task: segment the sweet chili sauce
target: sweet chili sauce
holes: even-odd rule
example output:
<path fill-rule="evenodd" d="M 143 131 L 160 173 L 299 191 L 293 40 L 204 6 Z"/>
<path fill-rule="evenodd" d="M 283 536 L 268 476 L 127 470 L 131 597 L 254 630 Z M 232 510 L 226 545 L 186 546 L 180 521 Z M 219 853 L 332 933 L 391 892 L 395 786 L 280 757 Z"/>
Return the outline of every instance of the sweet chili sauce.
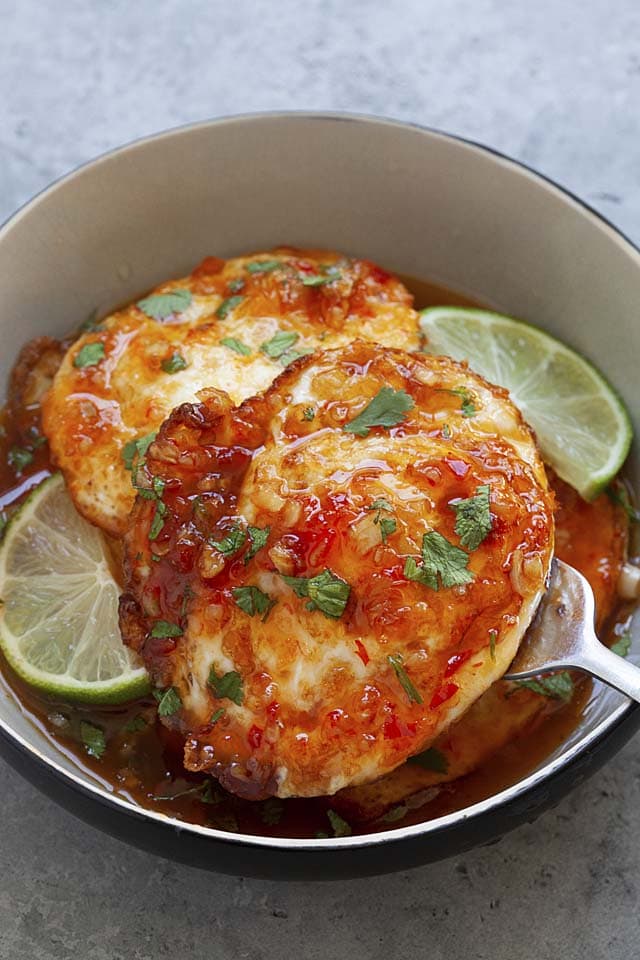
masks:
<path fill-rule="evenodd" d="M 270 836 L 309 837 L 334 833 L 326 811 L 340 808 L 338 800 L 327 798 L 276 800 L 254 803 L 229 796 L 204 776 L 185 772 L 181 761 L 182 743 L 156 720 L 156 703 L 151 696 L 120 707 L 101 708 L 72 705 L 43 698 L 20 681 L 0 656 L 0 695 L 14 697 L 33 724 L 77 765 L 106 788 L 133 803 L 185 821 L 235 831 Z M 352 820 L 349 824 L 354 833 L 370 833 L 447 814 L 481 800 L 520 780 L 553 753 L 578 725 L 592 693 L 591 683 L 585 679 L 578 682 L 572 700 L 542 714 L 523 732 L 493 754 L 473 772 L 439 787 L 421 807 L 409 810 L 400 818 Z M 52 471 L 46 443 L 41 434 L 39 406 L 19 403 L 10 395 L 6 406 L 0 413 L 0 526 L 16 506 Z M 559 513 L 565 558 L 577 566 L 600 571 L 608 560 L 594 555 L 591 537 L 583 533 L 586 517 L 580 513 L 587 508 L 563 485 L 559 485 Z M 414 295 L 417 308 L 445 304 L 479 307 L 478 303 L 434 284 L 402 278 Z M 84 719 L 104 730 L 107 747 L 100 760 L 88 755 L 80 738 L 80 724 Z M 619 605 L 608 618 L 603 635 L 612 639 L 623 630 L 630 612 Z M 609 597 L 615 592 L 615 583 L 609 583 Z"/>

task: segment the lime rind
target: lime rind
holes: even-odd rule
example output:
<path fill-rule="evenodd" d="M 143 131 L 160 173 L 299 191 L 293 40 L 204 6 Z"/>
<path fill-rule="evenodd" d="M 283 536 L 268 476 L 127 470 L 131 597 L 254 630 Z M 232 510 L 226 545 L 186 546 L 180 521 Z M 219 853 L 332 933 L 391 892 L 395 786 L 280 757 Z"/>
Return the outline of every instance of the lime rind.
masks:
<path fill-rule="evenodd" d="M 149 688 L 148 676 L 135 654 L 122 643 L 118 622 L 118 587 L 110 571 L 105 543 L 100 532 L 77 514 L 60 475 L 55 475 L 37 487 L 7 525 L 0 555 L 0 593 L 3 603 L 0 613 L 0 646 L 12 668 L 29 685 L 51 696 L 84 703 L 115 704 L 143 695 Z"/>
<path fill-rule="evenodd" d="M 559 476 L 571 485 L 586 499 L 591 499 L 601 492 L 618 472 L 628 453 L 632 439 L 632 427 L 629 415 L 617 392 L 589 361 L 546 332 L 523 321 L 486 311 L 451 307 L 432 307 L 422 311 L 421 328 L 427 340 L 425 352 L 446 354 L 457 360 L 468 362 L 470 367 L 489 381 L 508 390 L 513 401 L 536 434 L 543 457 L 554 469 Z"/>

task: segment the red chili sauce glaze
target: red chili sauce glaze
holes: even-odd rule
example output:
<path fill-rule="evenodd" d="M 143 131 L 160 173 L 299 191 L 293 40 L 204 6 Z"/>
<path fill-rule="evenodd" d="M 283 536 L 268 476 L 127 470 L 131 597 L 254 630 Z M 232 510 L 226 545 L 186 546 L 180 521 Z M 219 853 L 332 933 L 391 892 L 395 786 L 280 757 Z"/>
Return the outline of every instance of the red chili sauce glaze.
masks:
<path fill-rule="evenodd" d="M 309 837 L 349 833 L 368 833 L 431 819 L 461 809 L 517 782 L 550 755 L 577 726 L 591 695 L 591 682 L 575 675 L 573 697 L 566 703 L 502 681 L 491 688 L 458 723 L 442 736 L 419 764 L 407 764 L 375 784 L 348 789 L 332 797 L 282 800 L 275 798 L 256 803 L 226 794 L 209 776 L 187 773 L 182 766 L 183 741 L 156 721 L 157 704 L 151 696 L 121 707 L 86 708 L 48 700 L 29 689 L 1 662 L 0 684 L 5 696 L 14 696 L 33 723 L 79 766 L 121 796 L 138 805 L 186 821 L 232 831 L 270 836 Z M 595 591 L 601 635 L 612 642 L 626 630 L 630 611 L 617 601 L 616 584 L 626 548 L 628 522 L 624 511 L 604 494 L 589 505 L 553 474 L 549 475 L 556 495 L 556 554 L 586 574 Z M 0 416 L 0 528 L 31 489 L 51 473 L 47 445 L 41 431 L 39 406 L 31 380 L 24 375 L 38 357 L 45 377 L 53 374 L 67 345 L 41 337 L 22 352 L 11 379 L 8 401 Z M 419 308 L 439 304 L 479 306 L 466 298 L 430 284 L 403 277 Z M 100 760 L 88 755 L 80 739 L 80 722 L 86 719 L 104 730 L 107 747 Z M 450 659 L 445 682 L 435 695 L 444 700 L 455 692 L 455 674 L 472 653 L 463 651 Z M 256 727 L 251 733 L 259 746 L 261 731 Z M 366 665 L 368 655 L 364 646 L 358 653 Z M 455 473 L 460 466 L 452 461 L 450 468 Z"/>

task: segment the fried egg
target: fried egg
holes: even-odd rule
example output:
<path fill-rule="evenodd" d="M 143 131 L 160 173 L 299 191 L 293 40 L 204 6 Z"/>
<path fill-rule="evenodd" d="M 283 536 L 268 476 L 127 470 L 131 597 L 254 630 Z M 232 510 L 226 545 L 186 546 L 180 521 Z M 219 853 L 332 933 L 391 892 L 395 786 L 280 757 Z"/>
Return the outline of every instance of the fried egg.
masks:
<path fill-rule="evenodd" d="M 113 314 L 79 337 L 68 350 L 43 404 L 43 426 L 54 462 L 62 471 L 77 509 L 89 520 L 114 537 L 123 535 L 134 498 L 128 453 L 135 441 L 151 436 L 175 406 L 195 399 L 202 388 L 214 387 L 227 392 L 235 404 L 265 389 L 292 359 L 320 348 L 341 346 L 359 337 L 410 350 L 419 348 L 418 315 L 412 308 L 412 297 L 400 281 L 372 263 L 332 253 L 281 249 L 226 261 L 209 256 L 189 277 L 163 284 L 143 299 Z"/>
<path fill-rule="evenodd" d="M 506 393 L 446 357 L 422 356 L 357 340 L 343 347 L 296 360 L 263 394 L 234 407 L 228 395 L 215 390 L 174 410 L 149 448 L 138 478 L 140 489 L 126 537 L 126 591 L 121 600 L 121 626 L 125 641 L 142 654 L 157 688 L 163 722 L 185 738 L 184 764 L 189 771 L 209 771 L 228 790 L 249 798 L 323 795 L 380 778 L 426 747 L 506 671 L 543 593 L 553 549 L 553 499 L 533 436 Z"/>

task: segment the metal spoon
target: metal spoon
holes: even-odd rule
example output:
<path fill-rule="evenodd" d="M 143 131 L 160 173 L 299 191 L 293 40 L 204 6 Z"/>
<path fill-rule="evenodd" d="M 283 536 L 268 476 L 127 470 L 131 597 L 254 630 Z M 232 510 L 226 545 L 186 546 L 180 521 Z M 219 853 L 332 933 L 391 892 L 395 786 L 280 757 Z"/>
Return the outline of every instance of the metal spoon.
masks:
<path fill-rule="evenodd" d="M 575 668 L 586 672 L 612 686 L 635 701 L 640 702 L 640 669 L 611 651 L 599 641 L 594 629 L 594 596 L 588 581 L 576 570 L 562 561 L 553 559 L 549 587 L 512 663 L 505 678 L 511 680 L 526 679 L 545 672 Z"/>

